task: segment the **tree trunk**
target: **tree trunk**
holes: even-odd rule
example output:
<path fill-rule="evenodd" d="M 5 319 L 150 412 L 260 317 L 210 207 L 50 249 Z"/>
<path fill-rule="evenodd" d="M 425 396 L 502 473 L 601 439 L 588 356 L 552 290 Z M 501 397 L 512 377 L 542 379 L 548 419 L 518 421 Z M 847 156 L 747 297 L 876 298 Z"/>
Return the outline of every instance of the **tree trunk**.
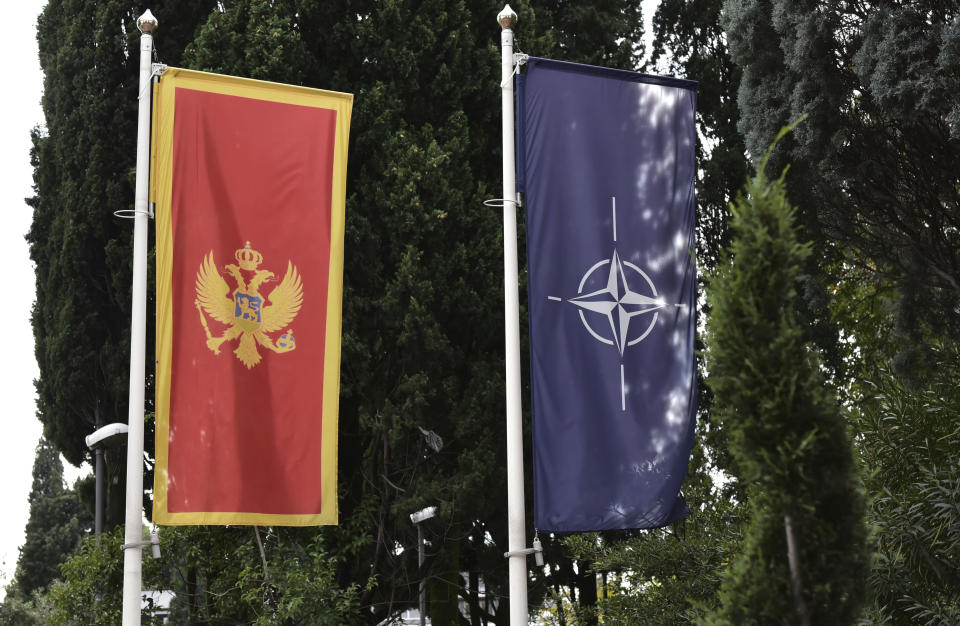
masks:
<path fill-rule="evenodd" d="M 789 514 L 784 516 L 786 538 L 787 542 L 789 567 L 795 610 L 798 617 L 800 626 L 810 626 L 809 614 L 804 600 L 800 567 L 797 543 L 794 530 L 791 516 Z"/>
<path fill-rule="evenodd" d="M 597 603 L 597 581 L 596 574 L 588 569 L 587 563 L 578 560 L 578 574 L 577 579 L 579 607 L 583 610 L 581 611 L 582 619 L 579 621 L 586 626 L 595 626 L 598 624 Z"/>

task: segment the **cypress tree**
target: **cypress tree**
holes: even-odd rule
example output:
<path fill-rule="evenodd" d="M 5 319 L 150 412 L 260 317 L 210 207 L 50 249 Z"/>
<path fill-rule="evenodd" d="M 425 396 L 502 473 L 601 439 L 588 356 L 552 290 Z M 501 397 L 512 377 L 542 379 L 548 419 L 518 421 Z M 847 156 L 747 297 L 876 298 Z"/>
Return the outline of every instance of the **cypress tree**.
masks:
<path fill-rule="evenodd" d="M 33 222 L 27 237 L 36 275 L 36 300 L 31 318 L 40 375 L 37 380 L 38 416 L 44 426 L 44 437 L 74 465 L 91 459 L 83 438 L 104 424 L 127 421 L 132 232 L 129 222 L 113 217 L 113 211 L 132 207 L 135 161 L 139 33 L 134 25 L 139 12 L 129 3 L 118 0 L 50 0 L 38 20 L 37 33 L 40 63 L 44 73 L 44 125 L 33 132 L 34 196 L 27 201 L 33 209 Z M 159 46 L 164 61 L 175 64 L 199 17 L 216 3 L 169 0 L 154 3 L 154 10 L 171 17 L 161 19 L 163 38 Z M 123 521 L 125 450 L 107 451 L 107 526 Z M 152 363 L 147 363 L 147 410 L 152 406 Z M 152 316 L 148 316 L 147 353 L 152 362 Z M 147 429 L 146 450 L 152 452 L 152 425 Z"/>
<path fill-rule="evenodd" d="M 803 113 L 814 113 L 817 121 L 782 146 L 773 162 L 798 165 L 789 182 L 791 199 L 801 198 L 802 222 L 828 258 L 843 259 L 824 268 L 839 291 L 832 310 L 839 313 L 846 337 L 859 456 L 864 462 L 865 485 L 871 495 L 870 519 L 879 529 L 875 569 L 870 578 L 875 603 L 873 619 L 900 623 L 950 621 L 957 613 L 941 595 L 956 573 L 939 562 L 950 555 L 949 543 L 939 543 L 952 526 L 933 512 L 955 509 L 956 496 L 941 488 L 943 479 L 956 471 L 938 446 L 952 444 L 949 433 L 956 423 L 939 419 L 953 398 L 939 387 L 956 365 L 960 272 L 960 196 L 957 191 L 960 162 L 960 110 L 955 96 L 960 82 L 960 31 L 956 4 L 932 1 L 822 4 L 753 1 L 725 3 L 732 56 L 752 79 L 741 83 L 740 100 L 743 127 L 752 153 L 762 149 L 776 128 Z"/>
<path fill-rule="evenodd" d="M 732 57 L 744 69 L 739 94 L 742 127 L 750 153 L 759 155 L 779 128 L 806 113 L 811 119 L 780 147 L 771 162 L 775 166 L 794 164 L 788 190 L 802 208 L 799 218 L 808 236 L 816 242 L 818 259 L 842 259 L 896 285 L 899 295 L 896 327 L 902 341 L 896 371 L 907 377 L 923 368 L 924 329 L 940 337 L 960 338 L 958 315 L 942 315 L 942 310 L 957 311 L 960 304 L 960 200 L 957 190 L 960 161 L 960 111 L 956 96 L 960 83 L 960 31 L 956 4 L 929 0 L 906 3 L 883 1 L 869 4 L 797 2 L 781 0 L 726 1 L 724 7 Z M 809 292 L 810 301 L 825 301 L 823 289 Z"/>
<path fill-rule="evenodd" d="M 709 297 L 713 310 L 707 328 L 709 384 L 716 394 L 716 409 L 730 439 L 731 451 L 748 494 L 749 515 L 740 552 L 733 560 L 722 583 L 719 608 L 706 621 L 711 624 L 850 624 L 856 619 L 864 597 L 864 581 L 868 565 L 863 497 L 859 490 L 850 442 L 842 413 L 823 378 L 822 369 L 797 314 L 799 273 L 811 246 L 798 243 L 793 208 L 787 199 L 783 176 L 773 182 L 765 177 L 766 157 L 732 208 L 732 258 L 710 280 Z"/>
<path fill-rule="evenodd" d="M 42 439 L 36 449 L 32 487 L 29 496 L 30 509 L 24 543 L 21 547 L 13 585 L 22 598 L 28 598 L 36 592 L 41 591 L 59 577 L 61 564 L 76 551 L 82 539 L 89 534 L 92 526 L 91 516 L 82 505 L 76 493 L 63 485 L 63 468 L 58 450 Z"/>

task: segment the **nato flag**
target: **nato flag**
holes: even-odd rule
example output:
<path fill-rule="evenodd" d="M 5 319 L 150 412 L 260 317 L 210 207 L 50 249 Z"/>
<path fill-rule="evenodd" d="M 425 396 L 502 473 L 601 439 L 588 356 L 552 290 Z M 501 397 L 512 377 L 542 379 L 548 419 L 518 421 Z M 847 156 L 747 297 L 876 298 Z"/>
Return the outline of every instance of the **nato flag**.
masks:
<path fill-rule="evenodd" d="M 662 527 L 690 513 L 680 492 L 686 473 L 695 424 L 695 196 L 695 82 L 532 58 L 518 81 L 519 159 L 526 192 L 534 459 L 535 525 L 541 531 L 567 532 Z"/>

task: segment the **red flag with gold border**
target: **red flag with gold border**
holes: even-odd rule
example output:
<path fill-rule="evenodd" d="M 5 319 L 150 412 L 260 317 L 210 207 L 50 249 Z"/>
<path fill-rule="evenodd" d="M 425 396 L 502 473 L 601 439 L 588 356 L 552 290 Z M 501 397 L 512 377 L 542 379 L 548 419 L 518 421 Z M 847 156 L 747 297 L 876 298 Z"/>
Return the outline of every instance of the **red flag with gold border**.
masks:
<path fill-rule="evenodd" d="M 178 69 L 168 68 L 154 89 L 154 136 L 151 171 L 157 230 L 157 291 L 156 458 L 153 520 L 160 524 L 223 524 L 316 525 L 337 523 L 336 473 L 345 186 L 352 95 Z"/>

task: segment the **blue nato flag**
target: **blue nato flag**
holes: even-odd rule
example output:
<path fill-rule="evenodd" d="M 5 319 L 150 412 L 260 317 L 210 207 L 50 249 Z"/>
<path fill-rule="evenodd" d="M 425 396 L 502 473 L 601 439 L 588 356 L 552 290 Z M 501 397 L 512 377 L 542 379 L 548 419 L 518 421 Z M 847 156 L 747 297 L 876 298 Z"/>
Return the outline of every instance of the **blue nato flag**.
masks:
<path fill-rule="evenodd" d="M 696 406 L 694 346 L 695 330 L 695 111 L 697 82 L 532 58 L 518 81 L 518 168 L 526 203 L 532 391 L 535 525 L 541 531 L 568 532 L 662 527 L 690 514 L 681 494 L 693 440 Z"/>

